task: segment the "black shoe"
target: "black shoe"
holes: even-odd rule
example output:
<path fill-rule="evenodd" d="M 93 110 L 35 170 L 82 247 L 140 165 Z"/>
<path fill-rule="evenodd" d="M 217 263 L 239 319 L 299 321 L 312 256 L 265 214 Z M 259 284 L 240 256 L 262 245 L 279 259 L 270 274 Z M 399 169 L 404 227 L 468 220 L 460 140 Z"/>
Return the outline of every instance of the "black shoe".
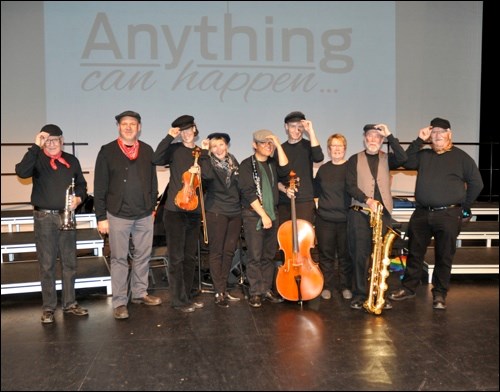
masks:
<path fill-rule="evenodd" d="M 218 293 L 216 294 L 215 295 L 215 304 L 220 307 L 224 308 L 228 308 L 229 306 L 229 304 L 224 296 L 224 294 L 222 293 Z"/>
<path fill-rule="evenodd" d="M 433 308 L 436 309 L 441 310 L 445 310 L 446 308 L 446 302 L 444 296 L 438 294 L 434 296 L 433 303 Z"/>
<path fill-rule="evenodd" d="M 363 309 L 363 306 L 364 300 L 357 298 L 350 303 L 350 306 L 352 309 L 359 310 Z"/>
<path fill-rule="evenodd" d="M 225 292 L 227 293 L 224 293 L 224 298 L 225 296 L 226 301 L 231 302 L 236 302 L 240 301 L 240 298 L 238 297 L 232 296 L 229 292 Z"/>
<path fill-rule="evenodd" d="M 249 305 L 255 308 L 261 307 L 262 305 L 261 297 L 258 295 L 254 295 L 250 297 L 249 301 Z"/>
<path fill-rule="evenodd" d="M 180 307 L 175 307 L 173 308 L 181 312 L 186 313 L 190 313 L 195 311 L 195 309 L 194 305 L 190 304 L 186 304 L 188 305 L 178 306 Z"/>
<path fill-rule="evenodd" d="M 386 310 L 391 310 L 393 307 L 391 303 L 388 299 L 385 299 L 385 301 L 383 309 Z"/>
<path fill-rule="evenodd" d="M 264 299 L 272 303 L 280 303 L 284 301 L 282 297 L 275 294 L 273 291 L 269 290 L 264 296 Z"/>
<path fill-rule="evenodd" d="M 408 291 L 408 290 L 404 288 L 400 288 L 400 289 L 394 291 L 389 294 L 389 298 L 392 300 L 397 301 L 401 301 L 415 297 L 415 293 L 412 293 Z"/>

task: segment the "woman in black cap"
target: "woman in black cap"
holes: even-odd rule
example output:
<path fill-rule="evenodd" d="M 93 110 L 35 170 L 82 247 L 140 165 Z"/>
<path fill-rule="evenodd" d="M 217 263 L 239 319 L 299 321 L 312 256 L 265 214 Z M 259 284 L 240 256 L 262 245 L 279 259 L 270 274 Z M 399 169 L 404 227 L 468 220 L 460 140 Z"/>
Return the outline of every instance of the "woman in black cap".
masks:
<path fill-rule="evenodd" d="M 235 251 L 238 245 L 242 225 L 240 197 L 238 188 L 239 164 L 235 157 L 229 152 L 228 147 L 231 137 L 226 133 L 217 132 L 209 135 L 202 143 L 203 150 L 208 150 L 208 154 L 202 154 L 200 161 L 202 176 L 205 186 L 205 204 L 209 251 L 209 264 L 211 276 L 215 291 L 215 303 L 221 307 L 229 307 L 228 301 L 239 301 L 240 298 L 231 296 L 227 290 L 227 283 L 230 272 Z"/>

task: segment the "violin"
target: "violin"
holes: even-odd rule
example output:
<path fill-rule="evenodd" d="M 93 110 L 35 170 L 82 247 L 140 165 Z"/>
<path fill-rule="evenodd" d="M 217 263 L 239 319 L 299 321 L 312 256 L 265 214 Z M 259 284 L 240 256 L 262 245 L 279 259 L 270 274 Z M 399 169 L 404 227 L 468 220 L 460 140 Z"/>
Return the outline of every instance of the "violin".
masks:
<path fill-rule="evenodd" d="M 183 173 L 182 179 L 183 187 L 177 194 L 174 201 L 176 206 L 182 209 L 187 211 L 191 211 L 195 210 L 198 206 L 198 196 L 196 191 L 200 186 L 201 181 L 198 174 L 192 173 L 188 170 Z M 201 154 L 201 150 L 198 146 L 193 150 L 194 162 L 195 167 Z"/>
<path fill-rule="evenodd" d="M 296 215 L 295 200 L 295 194 L 291 199 L 291 219 L 281 224 L 278 230 L 278 239 L 280 250 L 283 250 L 285 256 L 283 265 L 278 268 L 276 279 L 276 284 L 277 290 L 282 297 L 291 301 L 297 301 L 301 304 L 303 300 L 310 300 L 319 296 L 322 291 L 324 282 L 323 275 L 317 263 L 312 260 L 310 253 L 310 249 L 314 247 L 314 242 L 315 236 L 314 229 L 311 223 L 302 219 L 297 219 Z M 296 172 L 290 171 L 290 182 L 289 186 L 296 192 L 297 188 Z"/>

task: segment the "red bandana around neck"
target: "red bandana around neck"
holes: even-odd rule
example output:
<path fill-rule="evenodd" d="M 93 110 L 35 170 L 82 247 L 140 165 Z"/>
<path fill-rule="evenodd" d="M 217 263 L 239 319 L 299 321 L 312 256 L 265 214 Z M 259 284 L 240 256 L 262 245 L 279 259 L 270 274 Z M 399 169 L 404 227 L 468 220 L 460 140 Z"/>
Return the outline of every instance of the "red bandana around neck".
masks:
<path fill-rule="evenodd" d="M 68 168 L 70 168 L 70 166 L 68 162 L 63 158 L 62 157 L 62 151 L 55 155 L 50 155 L 44 148 L 43 152 L 44 150 L 45 155 L 49 157 L 51 159 L 50 162 L 50 166 L 51 166 L 53 170 L 57 170 L 58 168 L 55 162 L 56 160 Z"/>
<path fill-rule="evenodd" d="M 125 155 L 126 155 L 129 160 L 134 160 L 138 157 L 139 147 L 139 142 L 136 140 L 132 146 L 128 146 L 121 140 L 123 139 L 118 138 L 117 140 L 120 148 Z"/>

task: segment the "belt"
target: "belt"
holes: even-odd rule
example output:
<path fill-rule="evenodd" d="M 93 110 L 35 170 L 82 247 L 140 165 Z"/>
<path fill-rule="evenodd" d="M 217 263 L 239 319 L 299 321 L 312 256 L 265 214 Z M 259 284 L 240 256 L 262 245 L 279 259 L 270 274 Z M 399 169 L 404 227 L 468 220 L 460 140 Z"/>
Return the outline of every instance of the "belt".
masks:
<path fill-rule="evenodd" d="M 453 204 L 451 205 L 446 206 L 430 207 L 421 207 L 424 208 L 426 210 L 434 212 L 435 211 L 441 211 L 446 210 L 450 208 L 454 208 L 461 207 L 461 205 L 459 204 Z"/>
<path fill-rule="evenodd" d="M 43 209 L 35 206 L 34 209 L 36 211 L 38 211 L 51 214 L 60 214 L 64 213 L 64 210 L 57 210 Z"/>

